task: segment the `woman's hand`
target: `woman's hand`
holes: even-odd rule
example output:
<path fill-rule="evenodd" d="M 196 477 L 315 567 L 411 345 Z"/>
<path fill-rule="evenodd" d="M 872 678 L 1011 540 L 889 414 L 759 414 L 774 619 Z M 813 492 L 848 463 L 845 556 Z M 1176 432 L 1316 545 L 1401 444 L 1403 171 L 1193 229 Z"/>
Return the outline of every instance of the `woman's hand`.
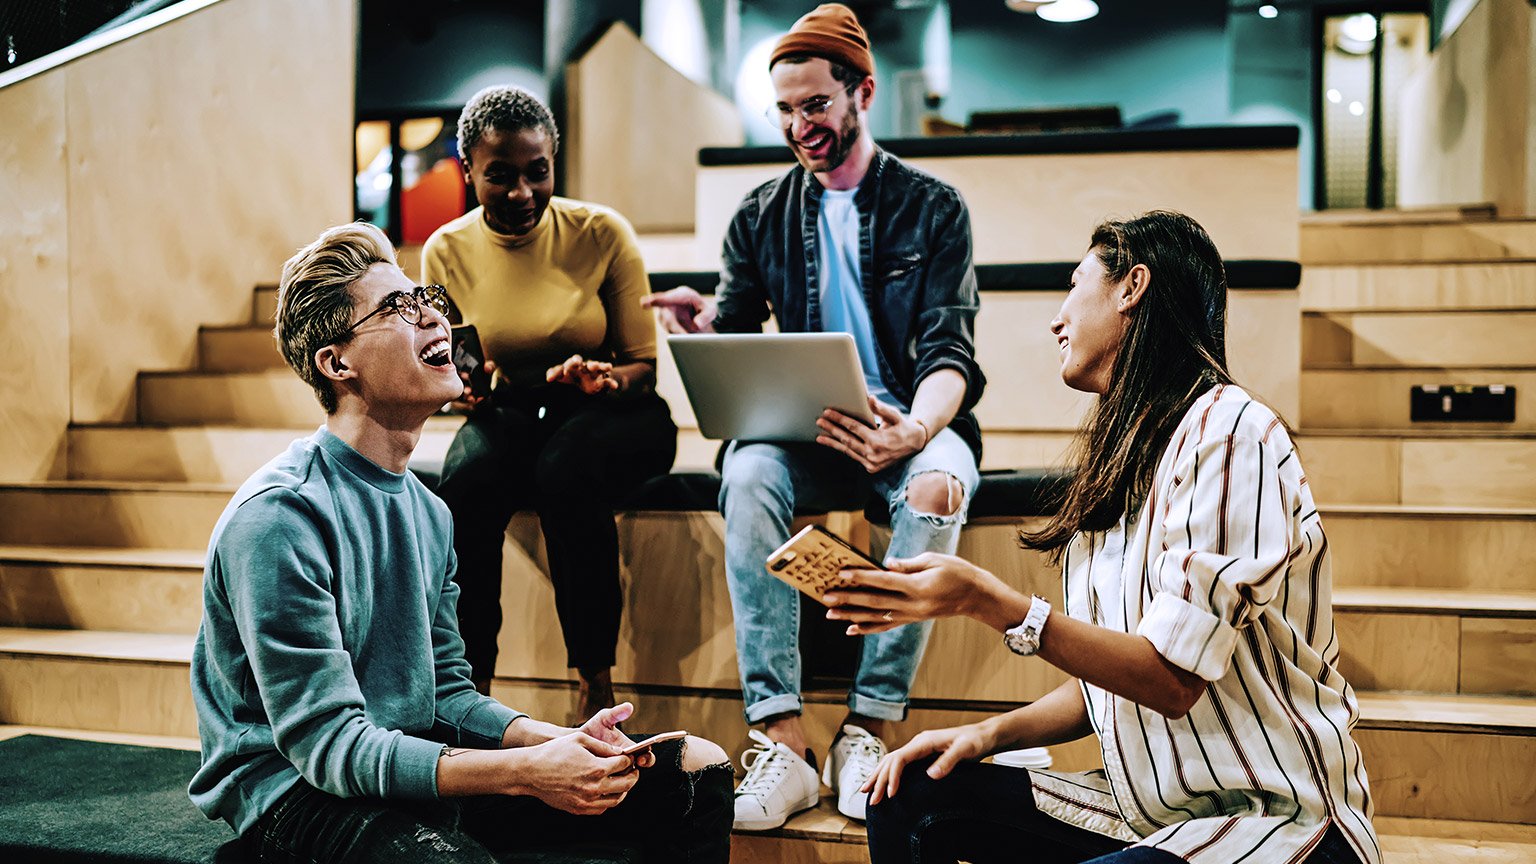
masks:
<path fill-rule="evenodd" d="M 939 779 L 947 775 L 962 760 L 977 760 L 989 754 L 995 746 L 994 738 L 981 723 L 921 732 L 904 746 L 885 755 L 859 791 L 870 792 L 869 805 L 875 805 L 885 798 L 897 795 L 901 774 L 909 764 L 934 754 L 939 754 L 925 772 L 930 778 Z"/>
<path fill-rule="evenodd" d="M 464 384 L 464 391 L 458 399 L 448 403 L 450 412 L 456 414 L 472 414 L 490 399 L 491 394 L 489 391 L 482 393 L 475 393 L 471 385 L 469 373 L 461 369 L 457 371 Z M 486 375 L 486 380 L 491 380 L 497 368 L 495 362 L 487 360 L 483 365 Z"/>
<path fill-rule="evenodd" d="M 630 746 L 635 743 L 616 726 L 632 716 L 634 709 L 632 703 L 624 702 L 610 708 L 600 710 L 578 729 L 587 735 L 621 749 Z M 649 750 L 644 750 L 634 755 L 635 767 L 646 768 L 651 767 L 655 762 L 655 755 Z"/>
<path fill-rule="evenodd" d="M 613 364 L 607 362 L 586 360 L 579 355 L 573 355 L 562 364 L 548 368 L 545 380 L 550 383 L 560 383 L 575 386 L 587 395 L 595 395 L 606 391 L 618 389 L 620 383 L 612 376 Z"/>
<path fill-rule="evenodd" d="M 822 433 L 815 439 L 818 443 L 843 453 L 861 464 L 869 474 L 876 473 L 922 450 L 929 441 L 929 432 L 926 426 L 869 396 L 869 406 L 880 421 L 879 427 L 870 427 L 860 420 L 828 408 L 816 422 Z"/>
<path fill-rule="evenodd" d="M 959 615 L 969 615 L 999 589 L 1011 591 L 992 574 L 956 556 L 927 552 L 909 559 L 896 559 L 887 563 L 889 570 L 843 570 L 841 584 L 824 594 L 822 602 L 829 607 L 826 618 L 850 622 L 846 631 L 849 636 L 882 632 L 912 622 Z"/>

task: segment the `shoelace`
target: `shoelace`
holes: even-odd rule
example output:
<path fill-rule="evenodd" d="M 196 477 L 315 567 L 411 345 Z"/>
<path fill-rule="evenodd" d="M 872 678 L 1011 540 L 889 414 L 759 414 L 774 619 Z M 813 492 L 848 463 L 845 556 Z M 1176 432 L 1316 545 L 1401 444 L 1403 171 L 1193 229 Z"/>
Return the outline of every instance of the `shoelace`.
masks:
<path fill-rule="evenodd" d="M 872 773 L 879 760 L 885 754 L 885 748 L 879 739 L 870 735 L 849 735 L 844 738 L 848 748 L 844 769 L 851 764 L 857 764 L 864 777 Z"/>
<path fill-rule="evenodd" d="M 789 770 L 790 764 L 784 753 L 775 747 L 773 742 L 767 736 L 756 730 L 751 730 L 748 735 L 762 746 L 750 748 L 742 754 L 742 765 L 748 772 L 736 791 L 737 795 L 763 794 L 770 792 L 779 779 Z"/>

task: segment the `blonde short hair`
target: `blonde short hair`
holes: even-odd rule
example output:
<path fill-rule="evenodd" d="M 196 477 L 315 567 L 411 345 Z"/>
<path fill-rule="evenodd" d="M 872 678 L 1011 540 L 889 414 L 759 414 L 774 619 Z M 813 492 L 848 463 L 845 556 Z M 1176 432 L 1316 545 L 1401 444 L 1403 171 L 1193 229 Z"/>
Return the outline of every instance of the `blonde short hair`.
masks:
<path fill-rule="evenodd" d="M 324 346 L 349 342 L 352 336 L 348 331 L 354 310 L 354 299 L 349 288 L 376 263 L 396 264 L 395 250 L 380 228 L 362 221 L 328 228 L 319 238 L 298 252 L 284 264 L 278 291 L 275 334 L 280 352 L 290 367 L 312 388 L 328 415 L 337 411 L 338 399 L 332 382 L 319 373 L 314 356 Z"/>

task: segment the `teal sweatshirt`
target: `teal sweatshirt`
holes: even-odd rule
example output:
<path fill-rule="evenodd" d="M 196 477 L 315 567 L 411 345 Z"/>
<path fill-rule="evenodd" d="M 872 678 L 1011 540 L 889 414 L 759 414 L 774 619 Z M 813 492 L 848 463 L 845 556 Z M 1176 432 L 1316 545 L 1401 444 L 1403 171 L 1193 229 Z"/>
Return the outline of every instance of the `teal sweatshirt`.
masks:
<path fill-rule="evenodd" d="M 203 617 L 193 652 L 191 681 L 201 739 L 202 765 L 189 786 L 189 798 L 210 818 L 223 818 L 240 834 L 301 779 L 337 796 L 418 799 L 436 798 L 436 763 L 443 745 L 497 748 L 508 724 L 522 715 L 474 691 L 457 626 L 451 518 L 446 506 L 409 473 L 395 475 L 368 460 L 323 427 L 257 471 L 237 492 L 214 528 L 205 567 Z"/>

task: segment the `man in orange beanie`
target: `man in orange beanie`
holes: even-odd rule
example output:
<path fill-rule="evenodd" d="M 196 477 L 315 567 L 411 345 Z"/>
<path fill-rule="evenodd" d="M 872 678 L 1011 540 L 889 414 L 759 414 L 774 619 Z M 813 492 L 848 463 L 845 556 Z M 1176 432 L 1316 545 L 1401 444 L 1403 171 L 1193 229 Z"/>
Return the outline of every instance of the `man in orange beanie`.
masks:
<path fill-rule="evenodd" d="M 800 19 L 776 45 L 769 63 L 777 101 L 768 114 L 778 121 L 799 166 L 748 194 L 725 236 L 722 277 L 713 303 L 684 287 L 646 298 L 671 332 L 756 332 L 771 312 L 782 332 L 847 332 L 855 338 L 878 427 L 828 409 L 820 421 L 818 443 L 734 442 L 725 455 L 720 503 L 726 522 L 726 563 L 747 721 L 765 726 L 735 799 L 735 827 L 747 830 L 777 828 L 795 811 L 816 805 L 819 791 L 815 760 L 801 722 L 798 598 L 795 590 L 765 573 L 764 559 L 788 538 L 795 501 L 858 509 L 871 489 L 888 502 L 892 531 L 887 560 L 955 550 L 978 472 L 981 436 L 971 411 L 986 383 L 974 357 L 973 323 L 978 307 L 968 212 L 957 190 L 908 166 L 874 144 L 866 120 L 875 95 L 874 63 L 866 33 L 847 6 L 826 3 Z M 844 720 L 821 777 L 837 793 L 840 812 L 862 820 L 867 800 L 860 788 L 883 754 L 886 723 L 905 718 L 910 687 L 932 625 L 913 624 L 865 637 Z"/>

